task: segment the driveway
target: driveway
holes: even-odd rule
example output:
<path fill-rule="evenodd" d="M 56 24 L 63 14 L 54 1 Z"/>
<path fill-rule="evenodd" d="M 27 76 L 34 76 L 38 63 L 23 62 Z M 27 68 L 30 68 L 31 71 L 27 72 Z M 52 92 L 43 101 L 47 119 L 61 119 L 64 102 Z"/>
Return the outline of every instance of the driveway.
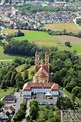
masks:
<path fill-rule="evenodd" d="M 11 120 L 11 122 L 12 122 L 15 115 L 19 109 L 20 108 L 20 104 L 23 102 L 23 98 L 21 97 L 20 96 L 20 92 L 15 92 L 14 94 L 16 97 L 17 98 L 17 102 L 15 104 L 14 102 L 15 109 L 15 113 Z M 22 122 L 27 122 L 25 121 L 24 121 Z"/>

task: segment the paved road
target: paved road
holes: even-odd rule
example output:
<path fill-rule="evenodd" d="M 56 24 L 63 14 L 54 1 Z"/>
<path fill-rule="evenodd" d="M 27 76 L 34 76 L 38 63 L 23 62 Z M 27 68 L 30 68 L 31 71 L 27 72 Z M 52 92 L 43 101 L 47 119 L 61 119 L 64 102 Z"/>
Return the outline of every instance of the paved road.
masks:
<path fill-rule="evenodd" d="M 20 92 L 15 92 L 14 95 L 16 96 L 17 100 L 17 101 L 18 102 L 14 103 L 15 109 L 15 113 L 11 120 L 11 122 L 12 122 L 14 117 L 16 113 L 19 109 L 20 108 L 20 104 L 23 102 L 23 98 L 21 97 L 20 96 Z M 27 121 L 22 121 L 25 122 Z"/>

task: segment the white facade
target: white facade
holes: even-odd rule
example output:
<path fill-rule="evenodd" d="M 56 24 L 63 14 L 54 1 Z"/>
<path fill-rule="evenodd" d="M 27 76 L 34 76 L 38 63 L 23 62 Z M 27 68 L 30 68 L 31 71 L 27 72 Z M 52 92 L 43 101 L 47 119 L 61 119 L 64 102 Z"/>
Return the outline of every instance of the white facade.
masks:
<path fill-rule="evenodd" d="M 23 97 L 26 98 L 31 98 L 31 94 L 33 93 L 36 94 L 40 93 L 38 94 L 42 93 L 47 94 L 45 93 L 50 92 L 52 96 L 57 97 L 59 96 L 59 91 L 50 91 L 50 89 L 46 88 L 48 89 L 44 88 L 46 89 L 42 88 L 44 89 L 38 88 L 34 89 L 36 88 L 33 89 L 32 87 L 31 91 L 23 91 Z"/>

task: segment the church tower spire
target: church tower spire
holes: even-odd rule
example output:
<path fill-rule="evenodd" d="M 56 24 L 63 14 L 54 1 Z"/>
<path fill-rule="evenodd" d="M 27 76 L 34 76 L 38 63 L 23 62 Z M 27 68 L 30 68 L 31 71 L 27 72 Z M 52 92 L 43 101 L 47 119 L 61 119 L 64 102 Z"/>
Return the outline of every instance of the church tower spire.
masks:
<path fill-rule="evenodd" d="M 35 56 L 35 65 L 39 65 L 39 52 L 36 51 Z"/>
<path fill-rule="evenodd" d="M 48 65 L 49 65 L 49 52 L 47 50 L 45 53 L 45 64 Z"/>

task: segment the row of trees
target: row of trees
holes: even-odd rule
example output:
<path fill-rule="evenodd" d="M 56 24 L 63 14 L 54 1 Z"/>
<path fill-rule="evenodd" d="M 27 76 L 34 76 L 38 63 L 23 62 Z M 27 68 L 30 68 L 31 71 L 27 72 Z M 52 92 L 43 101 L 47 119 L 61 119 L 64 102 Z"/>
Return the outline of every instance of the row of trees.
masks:
<path fill-rule="evenodd" d="M 30 43 L 26 40 L 21 41 L 13 40 L 8 43 L 9 44 L 4 45 L 4 53 L 12 55 L 25 56 L 29 56 L 27 57 L 31 56 L 35 56 L 34 55 L 37 49 L 39 52 L 39 48 L 33 43 Z M 30 51 L 30 52 L 29 53 L 29 51 Z"/>
<path fill-rule="evenodd" d="M 9 41 L 8 42 L 12 40 L 13 37 L 17 37 L 24 36 L 24 33 L 19 30 L 13 34 L 10 34 L 6 35 L 5 39 L 7 40 L 5 41 Z"/>
<path fill-rule="evenodd" d="M 21 103 L 20 108 L 16 114 L 13 120 L 13 122 L 21 121 L 25 116 L 26 114 L 26 102 L 22 102 L 24 103 Z"/>
<path fill-rule="evenodd" d="M 6 89 L 8 87 L 15 87 L 15 86 L 19 88 L 22 88 L 23 84 L 28 81 L 28 70 L 25 70 L 23 73 L 23 77 L 21 73 L 16 71 L 15 66 L 13 66 L 14 62 L 12 65 L 8 65 L 8 66 L 9 67 L 5 66 L 1 68 L 0 69 L 0 81 L 1 87 L 2 89 Z"/>
<path fill-rule="evenodd" d="M 27 117 L 27 122 L 33 122 L 33 120 L 37 121 L 38 122 L 60 122 L 60 120 L 59 111 L 54 108 L 54 106 L 50 105 L 52 106 L 48 105 L 44 106 L 44 110 L 43 108 L 38 106 L 38 102 L 37 101 L 33 101 L 31 102 L 30 103 L 30 116 Z M 41 119 L 39 113 L 41 112 L 39 111 L 42 111 L 41 115 Z M 54 112 L 55 110 L 55 114 L 54 116 Z"/>
<path fill-rule="evenodd" d="M 50 35 L 54 36 L 55 35 L 67 35 L 77 37 L 81 38 L 81 31 L 77 32 L 79 33 L 67 32 L 65 28 L 63 31 L 53 31 L 49 29 L 47 31 Z"/>
<path fill-rule="evenodd" d="M 77 108 L 78 107 L 70 98 L 66 97 L 59 97 L 57 100 L 57 107 L 60 109 L 64 109 L 64 110 L 68 109 L 72 109 L 72 110 Z"/>

